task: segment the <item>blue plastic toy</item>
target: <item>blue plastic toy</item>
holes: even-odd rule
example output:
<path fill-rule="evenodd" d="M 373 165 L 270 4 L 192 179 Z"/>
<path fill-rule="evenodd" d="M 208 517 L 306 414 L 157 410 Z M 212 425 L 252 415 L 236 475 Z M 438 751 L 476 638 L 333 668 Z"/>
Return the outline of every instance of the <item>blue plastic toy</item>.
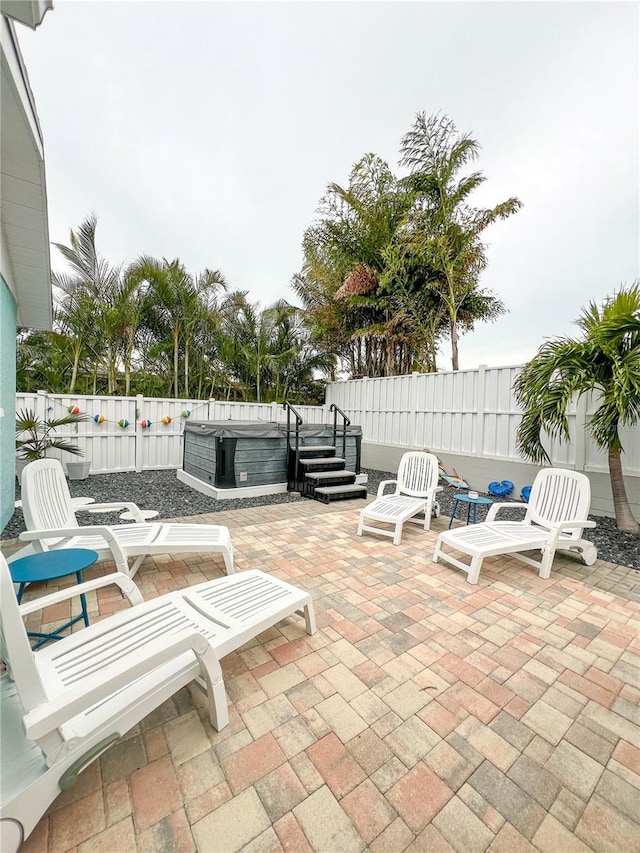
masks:
<path fill-rule="evenodd" d="M 515 485 L 510 481 L 504 480 L 499 482 L 497 481 L 492 482 L 488 485 L 487 490 L 490 495 L 501 498 L 510 495 Z"/>
<path fill-rule="evenodd" d="M 528 503 L 532 487 L 533 486 L 524 486 L 521 490 L 521 498 L 523 501 Z"/>

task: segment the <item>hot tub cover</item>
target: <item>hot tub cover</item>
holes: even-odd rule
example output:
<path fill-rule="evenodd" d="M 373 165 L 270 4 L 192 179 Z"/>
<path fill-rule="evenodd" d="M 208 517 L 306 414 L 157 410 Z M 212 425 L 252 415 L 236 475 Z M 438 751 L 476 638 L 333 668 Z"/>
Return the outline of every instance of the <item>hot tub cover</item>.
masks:
<path fill-rule="evenodd" d="M 214 421 L 190 421 L 185 422 L 185 432 L 190 432 L 206 436 L 212 436 L 222 438 L 248 438 L 252 437 L 267 438 L 287 438 L 287 423 L 267 421 L 246 421 L 236 420 Z M 322 437 L 333 433 L 333 425 L 305 423 L 299 427 L 301 437 Z M 362 435 L 361 425 L 349 425 L 347 429 L 347 435 L 353 436 Z M 338 425 L 338 436 L 342 436 L 342 428 Z"/>

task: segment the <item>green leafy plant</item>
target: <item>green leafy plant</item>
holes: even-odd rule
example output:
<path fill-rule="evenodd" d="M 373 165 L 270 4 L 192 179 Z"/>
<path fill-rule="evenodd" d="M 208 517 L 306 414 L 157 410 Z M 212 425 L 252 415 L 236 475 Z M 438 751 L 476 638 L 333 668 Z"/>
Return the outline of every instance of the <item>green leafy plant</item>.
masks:
<path fill-rule="evenodd" d="M 89 416 L 83 413 L 77 414 L 69 414 L 63 417 L 42 419 L 31 409 L 22 409 L 16 413 L 16 454 L 19 460 L 28 462 L 45 457 L 50 448 L 68 452 L 76 456 L 84 455 L 82 449 L 66 440 L 51 435 L 57 428 L 88 420 Z"/>
<path fill-rule="evenodd" d="M 619 427 L 635 427 L 640 421 L 640 280 L 605 299 L 601 307 L 592 301 L 582 312 L 576 323 L 582 333 L 581 339 L 563 337 L 548 341 L 540 347 L 537 354 L 523 369 L 514 382 L 515 397 L 524 413 L 517 431 L 517 446 L 522 455 L 537 463 L 551 462 L 543 443 L 543 436 L 545 432 L 554 440 L 571 441 L 567 413 L 568 403 L 584 394 L 597 391 L 597 407 L 588 420 L 588 428 L 598 448 L 607 453 L 613 499 L 618 529 L 640 536 L 640 525 L 633 516 L 626 492 L 621 459 L 623 450 Z"/>

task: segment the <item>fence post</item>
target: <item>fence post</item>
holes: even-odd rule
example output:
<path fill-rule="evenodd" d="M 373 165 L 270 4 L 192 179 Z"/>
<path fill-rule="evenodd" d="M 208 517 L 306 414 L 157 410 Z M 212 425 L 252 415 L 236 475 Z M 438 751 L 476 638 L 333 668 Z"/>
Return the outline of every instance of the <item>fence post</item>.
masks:
<path fill-rule="evenodd" d="M 485 422 L 486 400 L 486 375 L 487 365 L 479 365 L 478 370 L 477 393 L 477 417 L 476 446 L 475 457 L 481 457 L 484 455 L 484 442 Z"/>
<path fill-rule="evenodd" d="M 144 399 L 143 395 L 136 395 L 136 401 L 135 424 L 135 469 L 137 473 L 141 472 L 143 469 L 143 430 L 140 424 L 140 417 L 144 407 Z"/>
<path fill-rule="evenodd" d="M 270 404 L 271 405 L 270 416 L 270 421 L 272 422 L 277 422 L 278 405 L 275 401 Z"/>
<path fill-rule="evenodd" d="M 411 429 L 407 429 L 407 437 L 412 436 L 409 446 L 415 448 L 423 446 L 423 442 L 418 442 L 417 415 L 417 383 L 420 373 L 417 371 L 413 371 L 411 376 L 410 393 L 409 417 L 411 424 Z"/>
<path fill-rule="evenodd" d="M 369 377 L 366 376 L 357 381 L 361 383 L 361 399 L 360 420 L 365 422 L 365 418 L 370 418 L 372 412 L 368 386 Z M 369 434 L 370 427 L 370 423 L 362 424 L 363 433 L 362 440 L 365 441 L 365 434 Z"/>
<path fill-rule="evenodd" d="M 575 417 L 574 470 L 584 472 L 586 463 L 586 455 L 587 431 L 586 427 L 587 415 L 587 395 L 583 394 L 577 399 Z"/>
<path fill-rule="evenodd" d="M 42 390 L 38 390 L 34 408 L 35 408 L 35 416 L 42 420 L 46 420 L 48 416 L 48 395 L 46 391 Z"/>

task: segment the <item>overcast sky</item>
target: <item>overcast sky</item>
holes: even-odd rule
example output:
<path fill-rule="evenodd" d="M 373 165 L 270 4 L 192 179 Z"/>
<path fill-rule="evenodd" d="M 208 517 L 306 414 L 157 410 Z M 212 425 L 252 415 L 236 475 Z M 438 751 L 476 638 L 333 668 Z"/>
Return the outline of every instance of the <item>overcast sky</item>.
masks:
<path fill-rule="evenodd" d="M 245 290 L 264 307 L 280 297 L 296 302 L 289 280 L 301 265 L 301 239 L 330 180 L 345 185 L 352 165 L 366 152 L 375 152 L 397 169 L 399 146 L 417 111 L 442 112 L 479 141 L 486 182 L 473 201 L 487 207 L 516 194 L 525 205 L 518 214 L 486 231 L 489 264 L 481 283 L 499 294 L 510 313 L 461 339 L 461 367 L 519 363 L 531 357 L 545 338 L 575 332 L 572 322 L 589 299 L 599 300 L 640 274 L 639 7 L 637 3 L 483 2 L 86 2 L 57 1 L 37 32 L 17 28 L 44 134 L 51 241 L 63 242 L 92 210 L 98 215 L 98 248 L 114 264 L 145 254 L 182 260 L 190 271 L 221 269 L 231 288 Z M 447 347 L 438 362 L 445 369 L 450 363 Z M 56 250 L 51 250 L 54 269 L 63 268 Z"/>

